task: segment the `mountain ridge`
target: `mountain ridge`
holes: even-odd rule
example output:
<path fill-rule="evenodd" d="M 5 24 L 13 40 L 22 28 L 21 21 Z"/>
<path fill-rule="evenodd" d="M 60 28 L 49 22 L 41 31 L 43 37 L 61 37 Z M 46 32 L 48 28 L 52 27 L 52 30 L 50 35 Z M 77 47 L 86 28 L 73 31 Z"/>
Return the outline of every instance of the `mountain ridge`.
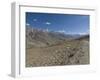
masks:
<path fill-rule="evenodd" d="M 27 48 L 29 47 L 27 46 L 36 47 L 44 47 L 54 45 L 61 43 L 65 41 L 76 39 L 78 39 L 83 36 L 80 35 L 78 34 L 73 35 L 71 34 L 66 34 L 52 31 L 48 31 L 35 28 L 30 26 L 26 26 L 26 38 Z"/>

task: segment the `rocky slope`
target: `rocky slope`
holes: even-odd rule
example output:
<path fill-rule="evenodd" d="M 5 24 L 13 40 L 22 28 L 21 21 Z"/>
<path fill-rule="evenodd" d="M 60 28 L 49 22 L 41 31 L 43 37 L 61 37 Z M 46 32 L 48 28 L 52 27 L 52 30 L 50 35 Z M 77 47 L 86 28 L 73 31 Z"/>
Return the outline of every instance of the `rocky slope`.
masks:
<path fill-rule="evenodd" d="M 68 65 L 76 65 L 89 64 L 89 35 L 87 35 L 79 37 L 74 37 L 71 35 L 66 35 L 59 33 L 43 31 L 41 30 L 35 29 L 28 27 L 27 26 L 26 33 L 26 67 L 32 67 L 47 66 L 51 66 Z"/>
<path fill-rule="evenodd" d="M 80 36 L 81 35 L 66 35 L 62 33 L 56 32 L 50 31 L 52 32 L 45 31 L 47 30 L 42 30 L 27 26 L 26 29 L 26 38 L 27 48 L 36 47 L 44 47 L 53 45 L 61 43 L 61 42 L 69 40 Z"/>

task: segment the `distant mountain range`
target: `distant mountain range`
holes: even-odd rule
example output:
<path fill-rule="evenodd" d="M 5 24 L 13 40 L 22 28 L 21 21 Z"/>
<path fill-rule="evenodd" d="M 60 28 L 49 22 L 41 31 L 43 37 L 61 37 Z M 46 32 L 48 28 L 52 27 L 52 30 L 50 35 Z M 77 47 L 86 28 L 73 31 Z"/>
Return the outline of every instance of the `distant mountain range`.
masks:
<path fill-rule="evenodd" d="M 27 48 L 36 47 L 44 47 L 56 44 L 60 43 L 67 40 L 78 39 L 80 39 L 84 37 L 88 37 L 88 35 L 83 35 L 85 36 L 78 34 L 66 34 L 58 32 L 50 31 L 42 30 L 38 29 L 28 26 L 26 26 L 26 41 L 27 47 L 26 45 Z"/>

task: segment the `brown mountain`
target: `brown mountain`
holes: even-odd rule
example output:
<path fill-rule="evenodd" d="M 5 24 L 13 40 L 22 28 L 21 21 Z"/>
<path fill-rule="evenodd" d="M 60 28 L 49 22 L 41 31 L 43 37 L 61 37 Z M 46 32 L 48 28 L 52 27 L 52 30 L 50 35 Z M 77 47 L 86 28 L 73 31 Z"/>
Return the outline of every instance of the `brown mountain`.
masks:
<path fill-rule="evenodd" d="M 27 48 L 36 47 L 44 47 L 53 45 L 61 43 L 64 41 L 72 39 L 81 36 L 79 35 L 71 35 L 67 34 L 69 35 L 66 34 L 66 35 L 62 33 L 56 32 L 52 32 L 54 31 L 49 32 L 45 30 L 42 30 L 38 29 L 28 26 L 26 28 L 26 40 Z"/>

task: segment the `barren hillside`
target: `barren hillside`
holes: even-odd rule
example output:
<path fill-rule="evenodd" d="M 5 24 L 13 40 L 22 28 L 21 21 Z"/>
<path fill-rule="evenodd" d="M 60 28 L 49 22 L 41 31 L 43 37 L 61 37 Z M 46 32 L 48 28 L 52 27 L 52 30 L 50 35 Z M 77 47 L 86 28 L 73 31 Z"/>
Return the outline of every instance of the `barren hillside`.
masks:
<path fill-rule="evenodd" d="M 76 36 L 70 35 L 66 35 L 64 34 L 51 32 L 43 31 L 35 29 L 30 29 L 30 28 L 29 26 L 27 30 L 26 28 L 26 67 L 30 67 L 43 66 L 49 66 L 66 65 L 74 65 L 89 64 L 89 37 L 88 35 L 84 36 L 81 36 L 81 37 L 77 35 L 78 36 L 74 35 Z"/>

